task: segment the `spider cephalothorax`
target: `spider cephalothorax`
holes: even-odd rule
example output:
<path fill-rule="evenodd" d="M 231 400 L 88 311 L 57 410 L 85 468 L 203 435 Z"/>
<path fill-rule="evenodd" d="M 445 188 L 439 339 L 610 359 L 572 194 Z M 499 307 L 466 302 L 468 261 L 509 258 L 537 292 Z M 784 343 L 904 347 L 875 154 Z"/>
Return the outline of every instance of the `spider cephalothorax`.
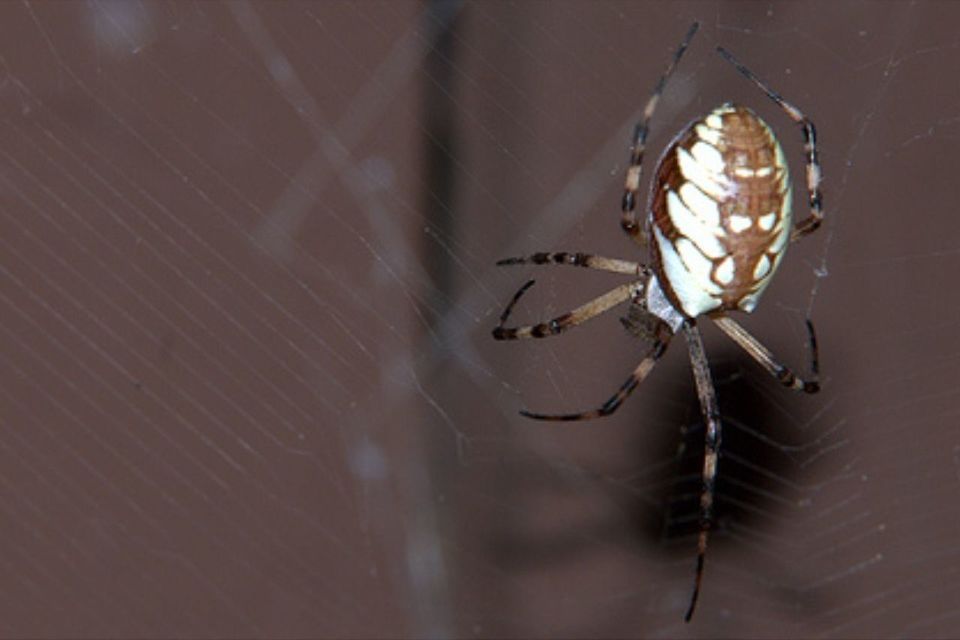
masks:
<path fill-rule="evenodd" d="M 640 244 L 652 247 L 651 265 L 581 253 L 552 252 L 502 260 L 497 264 L 564 264 L 634 276 L 634 280 L 619 286 L 589 302 L 548 322 L 518 327 L 505 327 L 513 306 L 534 281 L 525 283 L 506 307 L 492 336 L 499 340 L 546 337 L 560 333 L 627 301 L 632 304 L 624 322 L 629 331 L 653 342 L 648 353 L 616 393 L 597 409 L 579 413 L 552 415 L 520 411 L 533 419 L 568 421 L 611 415 L 652 369 L 676 332 L 682 331 L 686 337 L 703 416 L 706 423 L 706 450 L 703 466 L 697 565 L 694 589 L 685 618 L 689 622 L 698 598 L 712 513 L 721 424 L 709 368 L 696 321 L 701 315 L 709 318 L 785 386 L 810 393 L 817 391 L 818 360 L 813 325 L 806 321 L 810 336 L 812 380 L 802 380 L 774 358 L 773 354 L 726 313 L 733 311 L 752 312 L 778 267 L 789 243 L 815 230 L 821 222 L 820 171 L 813 123 L 719 46 L 718 52 L 780 107 L 803 131 L 806 159 L 806 183 L 810 213 L 803 221 L 793 224 L 789 170 L 779 141 L 766 123 L 749 108 L 725 103 L 689 125 L 672 140 L 656 166 L 645 224 L 638 222 L 636 206 L 649 123 L 666 83 L 698 29 L 696 22 L 690 29 L 653 92 L 634 131 L 622 205 L 621 228 Z"/>

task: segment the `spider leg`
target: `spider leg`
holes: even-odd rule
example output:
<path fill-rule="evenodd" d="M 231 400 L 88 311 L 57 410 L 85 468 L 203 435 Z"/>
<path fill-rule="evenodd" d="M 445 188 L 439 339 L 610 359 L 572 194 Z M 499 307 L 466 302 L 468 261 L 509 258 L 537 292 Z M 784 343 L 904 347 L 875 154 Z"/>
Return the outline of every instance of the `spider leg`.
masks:
<path fill-rule="evenodd" d="M 770 351 L 737 322 L 725 315 L 712 318 L 719 328 L 736 343 L 740 346 L 764 368 L 784 385 L 798 391 L 809 393 L 816 393 L 819 389 L 819 360 L 816 336 L 812 322 L 808 318 L 806 322 L 810 341 L 812 379 L 808 380 L 797 377 L 789 368 L 778 362 Z"/>
<path fill-rule="evenodd" d="M 639 263 L 578 252 L 538 252 L 528 256 L 524 256 L 508 258 L 497 261 L 497 266 L 506 266 L 524 264 L 549 265 L 568 265 L 609 272 L 631 275 L 649 275 L 649 268 Z"/>
<path fill-rule="evenodd" d="M 801 127 L 804 139 L 804 150 L 806 157 L 806 177 L 810 215 L 804 220 L 797 222 L 791 235 L 791 243 L 816 230 L 820 225 L 823 219 L 820 185 L 823 178 L 816 144 L 816 132 L 813 122 L 796 107 L 785 100 L 735 58 L 732 54 L 722 47 L 717 47 L 718 53 L 729 62 L 746 78 L 753 83 L 785 111 L 788 116 Z"/>
<path fill-rule="evenodd" d="M 693 592 L 684 621 L 689 622 L 695 610 L 701 586 L 708 537 L 712 522 L 719 447 L 721 442 L 721 422 L 717 401 L 701 336 L 695 324 L 686 323 L 684 329 L 703 417 L 706 424 L 705 439 L 705 451 L 702 475 L 702 489 L 700 501 L 700 509 L 698 543 L 698 552 Z"/>
<path fill-rule="evenodd" d="M 647 240 L 639 224 L 636 210 L 637 198 L 639 190 L 642 164 L 645 150 L 645 144 L 649 129 L 649 123 L 665 87 L 667 81 L 672 74 L 699 27 L 698 23 L 694 22 L 676 51 L 670 63 L 658 82 L 644 109 L 642 119 L 635 125 L 630 152 L 629 166 L 627 170 L 622 205 L 621 228 L 632 238 L 642 246 L 646 246 Z"/>
<path fill-rule="evenodd" d="M 548 421 L 572 421 L 587 420 L 612 414 L 652 370 L 657 361 L 666 350 L 672 336 L 667 326 L 663 324 L 659 335 L 644 358 L 621 386 L 619 390 L 602 405 L 596 409 L 579 413 L 552 415 L 535 413 L 524 410 L 520 411 L 521 415 L 533 419 Z"/>
<path fill-rule="evenodd" d="M 536 281 L 530 280 L 521 287 L 501 314 L 499 325 L 492 330 L 493 337 L 498 340 L 509 340 L 529 338 L 542 338 L 558 334 L 601 314 L 617 305 L 633 298 L 643 287 L 643 281 L 635 281 L 621 285 L 574 309 L 551 320 L 537 324 L 514 327 L 504 327 L 505 323 L 519 299 Z"/>

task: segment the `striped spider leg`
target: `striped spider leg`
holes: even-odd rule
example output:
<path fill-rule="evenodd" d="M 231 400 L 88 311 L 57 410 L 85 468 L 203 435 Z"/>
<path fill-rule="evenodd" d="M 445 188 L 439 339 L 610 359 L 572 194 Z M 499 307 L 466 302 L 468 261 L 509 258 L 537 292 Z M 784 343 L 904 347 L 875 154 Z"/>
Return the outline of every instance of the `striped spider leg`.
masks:
<path fill-rule="evenodd" d="M 509 340 L 529 338 L 543 338 L 559 334 L 628 301 L 638 305 L 643 298 L 645 287 L 651 276 L 650 270 L 642 264 L 580 253 L 554 252 L 501 260 L 497 264 L 502 266 L 532 263 L 540 265 L 563 264 L 629 275 L 640 276 L 638 280 L 621 285 L 566 313 L 546 322 L 516 327 L 506 327 L 505 323 L 519 299 L 536 281 L 530 280 L 518 290 L 500 316 L 500 322 L 493 332 L 493 337 L 498 340 Z M 615 394 L 597 409 L 571 414 L 549 415 L 520 410 L 521 414 L 529 418 L 552 421 L 572 421 L 596 418 L 612 414 L 626 398 L 642 381 L 665 351 L 672 334 L 662 322 L 658 322 L 659 327 L 653 344 L 647 354 Z"/>
<path fill-rule="evenodd" d="M 785 100 L 741 63 L 728 51 L 718 45 L 717 52 L 734 66 L 743 76 L 754 84 L 781 108 L 796 123 L 801 126 L 804 142 L 806 174 L 806 185 L 808 196 L 809 215 L 807 219 L 797 222 L 791 234 L 791 243 L 818 229 L 823 219 L 821 186 L 822 176 L 816 143 L 816 130 L 813 122 L 796 107 Z"/>
<path fill-rule="evenodd" d="M 642 167 L 650 121 L 668 80 L 673 73 L 699 27 L 699 23 L 694 22 L 676 51 L 669 65 L 660 78 L 645 106 L 641 120 L 635 126 L 631 143 L 629 165 L 626 173 L 624 193 L 621 204 L 621 229 L 644 248 L 648 243 L 648 238 L 638 221 L 636 206 L 639 192 Z"/>
<path fill-rule="evenodd" d="M 621 211 L 621 227 L 630 237 L 651 251 L 650 265 L 578 253 L 541 253 L 498 261 L 498 265 L 570 265 L 633 276 L 633 280 L 547 322 L 517 327 L 504 326 L 516 303 L 534 282 L 530 280 L 512 297 L 492 335 L 497 340 L 543 338 L 561 333 L 630 300 L 632 313 L 624 320 L 629 329 L 640 317 L 641 334 L 652 339 L 651 348 L 620 389 L 596 410 L 556 415 L 520 411 L 526 417 L 543 420 L 574 421 L 611 415 L 648 374 L 678 331 L 684 333 L 706 429 L 695 578 L 685 621 L 690 621 L 698 601 L 713 510 L 722 428 L 717 400 L 697 320 L 705 316 L 785 387 L 810 394 L 819 390 L 819 360 L 814 327 L 808 318 L 811 379 L 800 378 L 782 363 L 758 340 L 727 314 L 736 310 L 751 314 L 776 271 L 789 244 L 817 229 L 822 221 L 821 175 L 814 124 L 798 109 L 786 101 L 721 47 L 716 51 L 799 125 L 803 134 L 809 214 L 804 220 L 793 222 L 791 181 L 784 152 L 772 129 L 752 109 L 726 102 L 688 125 L 670 143 L 655 169 L 644 229 L 639 224 L 636 205 L 648 127 L 666 84 L 699 27 L 695 23 L 688 31 L 650 97 L 633 134 Z"/>

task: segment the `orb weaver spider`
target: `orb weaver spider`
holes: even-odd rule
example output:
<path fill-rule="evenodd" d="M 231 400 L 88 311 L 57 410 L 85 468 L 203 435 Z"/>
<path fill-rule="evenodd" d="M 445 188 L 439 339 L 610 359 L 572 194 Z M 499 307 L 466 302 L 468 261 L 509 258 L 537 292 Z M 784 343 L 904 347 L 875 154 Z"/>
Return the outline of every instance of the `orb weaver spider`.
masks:
<path fill-rule="evenodd" d="M 649 264 L 582 253 L 550 252 L 500 260 L 497 265 L 567 265 L 633 276 L 633 280 L 547 322 L 517 327 L 504 326 L 515 305 L 535 281 L 524 283 L 504 310 L 492 335 L 497 341 L 555 336 L 628 301 L 631 305 L 624 324 L 635 333 L 649 338 L 653 345 L 618 391 L 597 409 L 571 414 L 544 414 L 521 410 L 520 414 L 536 420 L 575 421 L 611 415 L 644 379 L 666 350 L 674 334 L 682 332 L 686 339 L 703 418 L 706 424 L 696 568 L 693 591 L 684 620 L 691 621 L 701 587 L 708 536 L 712 522 L 721 426 L 720 414 L 697 319 L 706 316 L 782 384 L 795 390 L 813 394 L 819 390 L 818 352 L 813 324 L 807 319 L 812 375 L 809 380 L 798 377 L 727 313 L 734 311 L 752 312 L 777 269 L 789 244 L 816 230 L 823 220 L 820 186 L 821 178 L 814 123 L 721 47 L 716 51 L 785 112 L 801 129 L 804 140 L 809 217 L 793 223 L 790 176 L 784 152 L 772 129 L 749 108 L 727 102 L 689 124 L 670 142 L 656 166 L 644 229 L 639 224 L 636 206 L 649 123 L 667 83 L 697 31 L 699 24 L 693 23 L 658 82 L 633 133 L 622 205 L 621 228 L 640 245 L 652 249 Z"/>

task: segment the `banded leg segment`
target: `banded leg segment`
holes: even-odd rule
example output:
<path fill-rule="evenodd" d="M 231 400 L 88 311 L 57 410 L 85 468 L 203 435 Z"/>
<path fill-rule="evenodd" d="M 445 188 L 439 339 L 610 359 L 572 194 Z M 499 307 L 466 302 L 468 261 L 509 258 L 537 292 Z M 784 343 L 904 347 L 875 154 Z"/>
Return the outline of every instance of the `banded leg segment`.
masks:
<path fill-rule="evenodd" d="M 806 380 L 798 377 L 788 368 L 779 362 L 769 350 L 737 322 L 727 316 L 719 316 L 712 319 L 720 329 L 740 346 L 765 369 L 785 386 L 795 390 L 810 393 L 816 393 L 819 389 L 819 359 L 815 331 L 812 323 L 808 318 L 806 322 L 810 341 L 812 379 Z"/>
<path fill-rule="evenodd" d="M 684 621 L 689 622 L 695 610 L 701 586 L 708 538 L 713 520 L 713 508 L 719 449 L 721 441 L 722 427 L 716 396 L 701 336 L 695 324 L 685 324 L 684 329 L 703 418 L 706 426 L 705 435 L 705 449 L 701 489 L 697 560 L 693 592 Z"/>
<path fill-rule="evenodd" d="M 788 116 L 801 127 L 804 140 L 804 149 L 806 164 L 806 179 L 810 214 L 806 219 L 797 222 L 791 235 L 791 243 L 816 230 L 823 221 L 821 189 L 822 174 L 816 142 L 816 132 L 813 122 L 795 106 L 785 100 L 741 63 L 728 51 L 722 47 L 717 47 L 718 53 L 735 67 L 741 75 L 754 84 L 786 112 Z"/>
<path fill-rule="evenodd" d="M 497 266 L 506 266 L 526 264 L 545 265 L 567 265 L 603 271 L 638 276 L 650 277 L 650 269 L 640 263 L 578 252 L 540 252 L 525 256 L 508 258 L 497 261 Z"/>
<path fill-rule="evenodd" d="M 524 410 L 520 411 L 521 415 L 533 419 L 548 421 L 572 421 L 587 420 L 610 415 L 615 412 L 626 398 L 634 391 L 650 372 L 656 363 L 666 350 L 672 335 L 664 323 L 660 334 L 644 358 L 616 393 L 597 409 L 579 413 L 551 415 L 535 413 Z"/>
<path fill-rule="evenodd" d="M 680 60 L 698 29 L 699 24 L 694 21 L 656 86 L 644 109 L 642 118 L 635 126 L 631 144 L 629 164 L 626 175 L 622 205 L 621 228 L 643 247 L 646 243 L 636 211 L 646 139 L 648 134 L 650 121 L 668 80 L 677 67 Z"/>
<path fill-rule="evenodd" d="M 601 314 L 617 305 L 632 299 L 643 286 L 643 281 L 630 282 L 619 286 L 573 310 L 546 322 L 516 327 L 504 327 L 505 323 L 519 299 L 536 281 L 530 280 L 520 288 L 501 315 L 499 325 L 491 332 L 496 340 L 509 340 L 529 338 L 542 338 L 558 334 Z"/>

